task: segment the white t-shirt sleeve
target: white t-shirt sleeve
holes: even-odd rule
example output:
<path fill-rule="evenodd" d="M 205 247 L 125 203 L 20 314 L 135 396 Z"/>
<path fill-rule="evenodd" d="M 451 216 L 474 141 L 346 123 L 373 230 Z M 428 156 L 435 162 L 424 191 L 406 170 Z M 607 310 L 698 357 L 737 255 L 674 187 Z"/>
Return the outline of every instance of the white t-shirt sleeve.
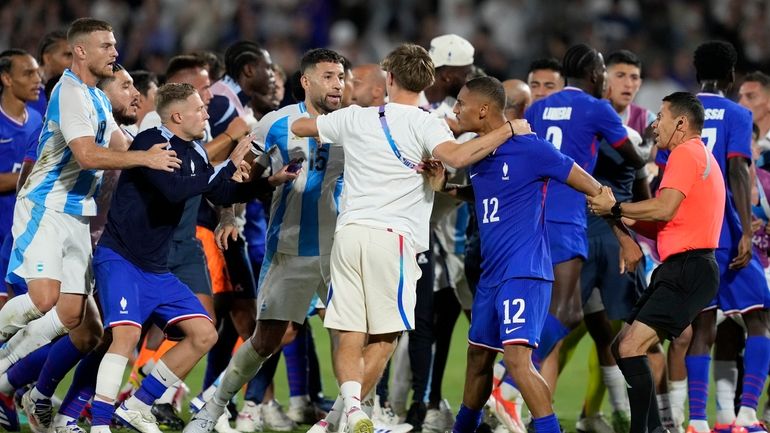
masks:
<path fill-rule="evenodd" d="M 319 138 L 322 143 L 342 143 L 342 135 L 345 125 L 349 119 L 352 119 L 352 116 L 356 107 L 350 107 L 340 109 L 328 114 L 322 115 L 316 118 L 317 127 L 319 134 Z"/>
<path fill-rule="evenodd" d="M 95 132 L 89 115 L 88 108 L 91 102 L 86 99 L 85 91 L 77 87 L 66 85 L 61 85 L 59 98 L 60 104 L 66 100 L 66 107 L 60 107 L 60 124 L 59 126 L 65 141 L 68 145 L 73 140 L 80 137 L 95 137 Z"/>
<path fill-rule="evenodd" d="M 423 127 L 420 136 L 424 147 L 428 154 L 432 155 L 435 148 L 442 143 L 455 140 L 454 136 L 445 120 L 437 118 L 433 116 L 426 116 L 426 120 L 423 124 Z"/>

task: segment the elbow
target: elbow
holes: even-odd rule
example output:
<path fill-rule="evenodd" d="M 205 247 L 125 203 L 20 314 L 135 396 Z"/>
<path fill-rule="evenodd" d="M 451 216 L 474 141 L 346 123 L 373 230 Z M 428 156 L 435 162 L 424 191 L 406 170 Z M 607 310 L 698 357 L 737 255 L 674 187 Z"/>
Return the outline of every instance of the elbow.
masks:
<path fill-rule="evenodd" d="M 669 222 L 673 219 L 676 214 L 676 209 L 662 209 L 656 217 L 656 221 L 661 222 Z"/>
<path fill-rule="evenodd" d="M 461 155 L 449 155 L 444 159 L 442 159 L 442 163 L 443 162 L 450 167 L 456 169 L 461 169 L 466 167 L 472 163 L 469 160 Z"/>
<path fill-rule="evenodd" d="M 90 170 L 97 169 L 99 168 L 95 161 L 94 162 L 91 158 L 84 156 L 80 156 L 82 157 L 75 156 L 77 162 L 79 166 L 82 170 Z"/>

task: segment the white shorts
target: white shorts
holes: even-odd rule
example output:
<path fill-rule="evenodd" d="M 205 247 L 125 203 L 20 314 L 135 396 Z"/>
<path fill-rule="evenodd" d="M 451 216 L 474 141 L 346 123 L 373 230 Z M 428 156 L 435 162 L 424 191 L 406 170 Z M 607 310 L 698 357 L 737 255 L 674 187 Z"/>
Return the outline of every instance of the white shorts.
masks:
<path fill-rule="evenodd" d="M 389 230 L 356 225 L 346 225 L 336 230 L 331 256 L 331 277 L 332 281 L 324 324 L 326 328 L 366 333 L 372 335 L 383 334 L 413 329 L 416 297 L 416 284 L 421 275 L 413 245 L 400 234 Z"/>
<path fill-rule="evenodd" d="M 314 293 L 318 293 L 319 299 L 326 300 L 329 284 L 331 280 L 329 270 L 329 255 L 317 256 L 296 256 L 276 252 L 265 256 L 261 270 L 259 280 L 257 300 L 258 309 L 257 320 L 277 320 L 290 321 L 301 324 L 305 321 Z"/>
<path fill-rule="evenodd" d="M 69 214 L 46 208 L 23 197 L 16 200 L 12 230 L 14 241 L 6 279 L 10 282 L 26 281 L 45 278 L 61 282 L 61 293 L 85 295 L 92 293 L 93 280 L 90 268 L 92 249 L 88 217 Z"/>

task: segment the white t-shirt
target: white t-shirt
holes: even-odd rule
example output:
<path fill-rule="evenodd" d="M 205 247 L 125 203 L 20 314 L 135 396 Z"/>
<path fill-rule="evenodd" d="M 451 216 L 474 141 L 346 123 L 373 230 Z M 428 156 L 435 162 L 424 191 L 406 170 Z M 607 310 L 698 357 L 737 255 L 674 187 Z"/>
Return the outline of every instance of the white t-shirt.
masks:
<path fill-rule="evenodd" d="M 343 147 L 345 153 L 344 172 L 345 185 L 340 204 L 340 214 L 337 221 L 337 228 L 353 223 L 381 228 L 390 228 L 405 235 L 413 244 L 417 253 L 427 250 L 429 243 L 429 224 L 434 194 L 422 175 L 405 165 L 396 155 L 387 139 L 380 121 L 378 107 L 363 108 L 354 105 L 317 118 L 319 137 L 323 143 L 337 143 Z M 445 121 L 414 106 L 392 103 L 387 103 L 385 111 L 386 119 L 392 136 L 402 156 L 415 163 L 432 156 L 433 150 L 438 144 L 455 139 Z"/>

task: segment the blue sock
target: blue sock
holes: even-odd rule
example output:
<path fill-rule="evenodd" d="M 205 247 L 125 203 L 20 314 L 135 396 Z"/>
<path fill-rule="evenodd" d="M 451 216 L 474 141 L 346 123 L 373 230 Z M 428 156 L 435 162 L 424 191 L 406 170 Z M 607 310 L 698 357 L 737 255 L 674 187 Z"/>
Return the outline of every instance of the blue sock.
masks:
<path fill-rule="evenodd" d="M 756 409 L 758 404 L 770 366 L 770 338 L 762 336 L 750 336 L 746 339 L 744 357 L 744 374 L 741 401 L 741 406 Z"/>
<path fill-rule="evenodd" d="M 80 362 L 75 371 L 72 382 L 59 410 L 60 413 L 71 418 L 78 419 L 88 401 L 92 399 L 95 394 L 95 389 L 99 365 L 104 355 L 103 352 L 92 351 Z"/>
<path fill-rule="evenodd" d="M 272 381 L 276 371 L 281 352 L 278 352 L 266 360 L 254 378 L 248 382 L 245 394 L 243 399 L 259 404 L 263 401 L 265 393 Z"/>
<path fill-rule="evenodd" d="M 283 347 L 283 354 L 285 358 L 289 387 L 289 396 L 297 396 L 308 395 L 308 369 L 307 342 L 305 335 L 308 331 L 304 325 L 300 329 L 295 339 L 289 344 Z"/>
<path fill-rule="evenodd" d="M 114 412 L 114 406 L 110 403 L 105 402 L 97 400 L 94 400 L 91 407 L 92 419 L 92 426 L 110 426 Z"/>
<path fill-rule="evenodd" d="M 157 399 L 161 397 L 168 387 L 166 386 L 151 374 L 142 381 L 140 388 L 135 392 L 135 397 L 146 404 L 152 406 Z"/>
<path fill-rule="evenodd" d="M 569 329 L 562 324 L 555 316 L 548 314 L 542 331 L 540 341 L 538 347 L 533 352 L 533 359 L 544 360 L 548 356 L 559 341 L 566 337 L 569 333 Z"/>
<path fill-rule="evenodd" d="M 8 382 L 16 389 L 32 383 L 37 379 L 45 363 L 49 353 L 54 343 L 50 343 L 43 346 L 24 357 L 7 371 Z"/>
<path fill-rule="evenodd" d="M 552 413 L 552 414 L 539 418 L 533 418 L 533 423 L 536 433 L 560 433 L 561 429 L 556 415 Z"/>
<path fill-rule="evenodd" d="M 461 404 L 460 408 L 456 417 L 452 432 L 455 433 L 474 433 L 480 424 L 482 415 L 482 410 L 472 410 Z"/>
<path fill-rule="evenodd" d="M 709 371 L 711 359 L 710 355 L 707 354 L 703 355 L 686 355 L 685 360 L 687 371 L 690 418 L 692 420 L 707 420 L 706 413 L 706 405 L 708 396 L 709 380 Z"/>
<path fill-rule="evenodd" d="M 85 355 L 75 347 L 69 336 L 64 336 L 54 343 L 51 350 L 54 355 L 48 358 L 44 364 L 36 385 L 37 390 L 43 395 L 49 398 L 53 395 L 58 385 L 64 377 Z"/>

